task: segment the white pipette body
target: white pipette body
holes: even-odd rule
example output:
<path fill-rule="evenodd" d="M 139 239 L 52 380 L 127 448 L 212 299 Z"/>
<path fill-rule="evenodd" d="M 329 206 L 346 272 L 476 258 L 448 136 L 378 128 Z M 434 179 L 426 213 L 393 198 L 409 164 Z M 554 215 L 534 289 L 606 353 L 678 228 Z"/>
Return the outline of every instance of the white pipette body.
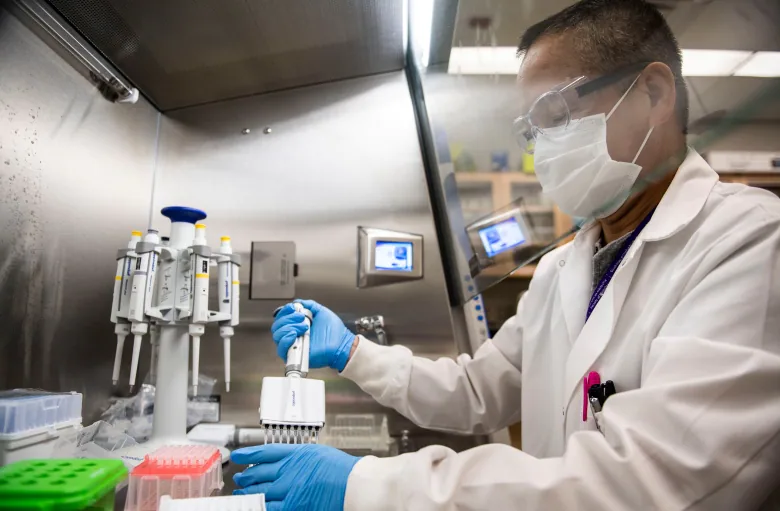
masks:
<path fill-rule="evenodd" d="M 230 317 L 230 320 L 221 322 L 220 335 L 223 340 L 224 374 L 226 392 L 230 392 L 231 372 L 231 339 L 234 334 L 233 326 L 237 325 L 239 321 L 239 308 L 238 310 L 240 284 L 239 279 L 239 266 L 235 257 L 231 257 L 233 253 L 231 243 L 231 237 L 223 236 L 220 243 L 218 261 L 218 292 L 219 312 L 221 316 Z"/>
<path fill-rule="evenodd" d="M 208 305 L 210 249 L 207 245 L 206 236 L 206 226 L 202 224 L 195 224 L 195 235 L 192 246 L 191 271 L 194 276 L 192 288 L 192 312 L 189 330 L 192 340 L 192 382 L 193 394 L 197 396 L 199 375 L 200 339 L 205 331 L 205 325 L 208 321 L 209 317 Z"/>
<path fill-rule="evenodd" d="M 117 256 L 117 263 L 111 315 L 111 320 L 115 325 L 115 333 L 117 337 L 117 343 L 112 374 L 112 382 L 115 386 L 118 382 L 125 339 L 130 332 L 130 327 L 127 317 L 129 305 L 130 289 L 133 269 L 136 257 L 135 250 L 137 242 L 141 240 L 142 235 L 141 231 L 132 231 L 126 250 L 120 250 Z"/>
<path fill-rule="evenodd" d="M 137 260 L 133 276 L 128 318 L 132 322 L 131 331 L 134 335 L 133 353 L 129 383 L 131 392 L 134 390 L 143 337 L 148 332 L 149 326 L 148 319 L 145 312 L 150 306 L 154 284 L 154 276 L 157 264 L 157 254 L 154 249 L 159 245 L 160 240 L 157 230 L 149 229 L 142 242 L 137 245 Z"/>

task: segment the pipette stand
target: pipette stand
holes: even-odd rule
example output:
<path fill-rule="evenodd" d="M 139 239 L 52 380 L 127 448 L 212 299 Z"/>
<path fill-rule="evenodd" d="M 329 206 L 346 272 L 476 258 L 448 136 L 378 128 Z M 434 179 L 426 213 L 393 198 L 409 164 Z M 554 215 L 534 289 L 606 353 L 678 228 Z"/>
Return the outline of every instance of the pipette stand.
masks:
<path fill-rule="evenodd" d="M 187 421 L 189 354 L 191 326 L 212 324 L 231 327 L 238 324 L 238 256 L 221 253 L 214 254 L 213 260 L 230 265 L 230 271 L 224 273 L 230 278 L 233 306 L 230 310 L 233 314 L 208 310 L 208 281 L 211 258 L 210 250 L 205 245 L 205 226 L 194 223 L 207 217 L 204 212 L 191 208 L 174 207 L 163 209 L 161 213 L 172 220 L 169 244 L 158 246 L 148 268 L 150 296 L 144 309 L 146 320 L 158 328 L 156 367 L 156 385 L 152 436 L 148 441 L 119 452 L 121 457 L 135 463 L 143 461 L 145 455 L 165 445 L 195 445 L 200 443 L 189 441 L 186 435 Z M 203 293 L 199 305 L 204 310 L 195 310 L 193 294 L 199 291 Z M 229 451 L 221 446 L 222 461 L 227 462 Z M 193 381 L 197 382 L 198 367 L 193 367 Z M 223 238 L 223 246 L 229 243 L 229 238 Z M 135 271 L 142 270 L 140 263 Z"/>

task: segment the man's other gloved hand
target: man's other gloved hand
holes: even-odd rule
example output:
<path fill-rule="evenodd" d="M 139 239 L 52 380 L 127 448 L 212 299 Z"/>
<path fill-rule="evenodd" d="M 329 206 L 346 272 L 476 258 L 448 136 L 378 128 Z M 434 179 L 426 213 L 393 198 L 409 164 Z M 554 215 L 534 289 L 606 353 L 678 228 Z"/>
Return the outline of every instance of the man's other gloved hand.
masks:
<path fill-rule="evenodd" d="M 361 459 L 328 446 L 313 444 L 302 445 L 286 444 L 269 444 L 239 449 L 230 454 L 233 463 L 254 465 L 235 475 L 233 480 L 241 489 L 235 490 L 233 494 L 249 494 L 264 493 L 268 511 L 316 510 L 321 511 L 343 511 L 348 478 L 354 466 Z"/>

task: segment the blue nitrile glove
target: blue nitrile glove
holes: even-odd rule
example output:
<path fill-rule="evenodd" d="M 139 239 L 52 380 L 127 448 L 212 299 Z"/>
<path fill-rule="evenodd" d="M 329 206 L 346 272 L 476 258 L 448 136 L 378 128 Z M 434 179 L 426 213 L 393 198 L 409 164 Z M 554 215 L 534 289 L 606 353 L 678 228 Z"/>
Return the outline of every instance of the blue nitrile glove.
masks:
<path fill-rule="evenodd" d="M 343 370 L 347 363 L 355 336 L 333 312 L 316 302 L 309 300 L 295 300 L 313 313 L 312 324 L 310 338 L 310 357 L 309 364 L 311 368 L 330 367 L 339 371 Z M 282 307 L 277 314 L 271 329 L 274 341 L 277 345 L 277 353 L 285 361 L 288 351 L 298 337 L 306 333 L 305 317 L 302 313 L 296 312 L 292 303 Z"/>
<path fill-rule="evenodd" d="M 360 458 L 352 456 L 332 447 L 314 444 L 301 445 L 287 444 L 269 444 L 260 446 L 242 448 L 232 452 L 231 459 L 236 464 L 254 464 L 234 476 L 234 481 L 241 489 L 235 490 L 234 495 L 264 493 L 267 511 L 307 510 L 328 511 L 343 511 L 348 478 L 354 466 Z"/>

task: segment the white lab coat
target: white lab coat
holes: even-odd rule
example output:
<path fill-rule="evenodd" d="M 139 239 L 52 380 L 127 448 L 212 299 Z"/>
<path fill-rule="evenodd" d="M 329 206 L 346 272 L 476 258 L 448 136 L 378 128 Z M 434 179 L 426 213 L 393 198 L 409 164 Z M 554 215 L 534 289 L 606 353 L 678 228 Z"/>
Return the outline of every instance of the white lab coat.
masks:
<path fill-rule="evenodd" d="M 489 433 L 522 419 L 522 451 L 506 445 L 485 445 L 459 453 L 439 445 L 391 458 L 365 457 L 356 464 L 348 480 L 344 510 L 584 510 L 593 511 L 777 509 L 765 501 L 780 482 L 780 201 L 770 193 L 737 184 L 725 184 L 697 153 L 692 149 L 650 221 L 633 244 L 587 324 L 584 319 L 591 294 L 593 248 L 601 229 L 595 224 L 585 228 L 571 242 L 543 257 L 515 315 L 473 355 L 434 361 L 418 357 L 402 346 L 382 347 L 363 338 L 343 373 L 379 401 L 425 427 L 464 433 Z M 582 422 L 583 377 L 591 370 L 614 382 L 619 392 L 607 401 L 599 419 L 604 433 L 597 431 L 591 414 Z"/>

